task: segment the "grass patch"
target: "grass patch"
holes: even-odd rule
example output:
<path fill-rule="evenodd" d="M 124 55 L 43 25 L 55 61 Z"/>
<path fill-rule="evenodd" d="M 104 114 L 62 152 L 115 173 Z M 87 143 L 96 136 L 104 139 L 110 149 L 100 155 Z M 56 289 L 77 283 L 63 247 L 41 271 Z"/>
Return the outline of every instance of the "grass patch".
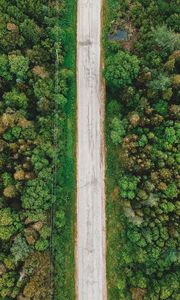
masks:
<path fill-rule="evenodd" d="M 63 176 L 64 186 L 61 194 L 64 199 L 59 199 L 59 202 L 56 206 L 56 210 L 60 211 L 65 209 L 66 221 L 65 228 L 63 226 L 62 235 L 60 236 L 55 235 L 54 239 L 55 251 L 54 265 L 55 273 L 55 287 L 54 285 L 55 292 L 54 299 L 69 300 L 75 298 L 75 290 L 74 271 L 75 267 L 74 250 L 74 246 L 75 230 L 74 226 L 75 222 L 75 197 L 76 163 L 75 159 L 76 145 L 76 10 L 77 12 L 76 1 L 72 0 L 66 0 L 66 15 L 61 26 L 62 26 L 66 33 L 66 42 L 65 49 L 67 50 L 64 62 L 64 68 L 70 70 L 73 74 L 70 82 L 68 85 L 68 101 L 66 109 L 67 119 L 64 128 L 64 135 L 66 138 L 66 145 L 64 151 L 65 156 L 63 160 L 64 161 L 63 170 Z M 58 175 L 61 177 L 62 173 Z"/>
<path fill-rule="evenodd" d="M 117 155 L 115 152 L 114 147 L 112 147 L 112 141 L 110 137 L 110 128 L 109 123 L 111 118 L 108 112 L 108 103 L 110 95 L 107 89 L 106 94 L 105 117 L 105 127 L 106 149 L 106 177 L 105 181 L 106 191 L 106 229 L 107 251 L 106 257 L 107 279 L 107 291 L 109 300 L 119 299 L 119 293 L 117 287 L 117 281 L 119 276 L 118 265 L 118 253 L 120 250 L 120 230 L 121 232 L 120 209 L 118 198 L 119 194 L 117 193 L 116 188 L 119 184 L 115 180 L 120 176 L 118 175 L 119 167 L 117 160 Z M 104 14 L 103 44 L 105 57 L 105 61 L 109 54 L 109 48 L 108 35 L 110 27 L 111 21 L 114 19 L 118 2 L 115 0 L 104 0 Z"/>

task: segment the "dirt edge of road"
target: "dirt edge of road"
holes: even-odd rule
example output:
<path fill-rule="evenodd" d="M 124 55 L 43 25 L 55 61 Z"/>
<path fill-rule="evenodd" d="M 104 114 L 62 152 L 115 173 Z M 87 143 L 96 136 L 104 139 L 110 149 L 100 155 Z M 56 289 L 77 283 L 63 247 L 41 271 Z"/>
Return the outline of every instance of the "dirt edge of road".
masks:
<path fill-rule="evenodd" d="M 106 239 L 106 189 L 105 185 L 106 167 L 106 153 L 105 132 L 105 103 L 106 95 L 105 80 L 103 76 L 104 64 L 104 58 L 103 37 L 104 17 L 104 0 L 101 0 L 101 37 L 100 41 L 101 43 L 101 47 L 100 76 L 100 88 L 101 114 L 100 112 L 101 118 L 101 136 L 102 140 L 101 149 L 103 174 L 104 178 L 103 177 L 104 186 L 103 191 L 104 189 L 104 196 L 102 200 L 102 204 L 104 213 L 103 224 L 104 222 L 104 233 L 103 237 L 104 237 L 103 244 L 104 254 L 103 252 L 104 258 L 104 272 L 105 276 L 104 277 L 105 281 L 104 284 L 104 292 L 103 299 L 106 300 L 107 298 L 107 288 L 106 267 L 106 244 L 107 246 Z"/>
<path fill-rule="evenodd" d="M 74 230 L 75 234 L 74 239 L 74 256 L 75 260 L 74 273 L 75 291 L 75 300 L 78 300 L 78 282 L 77 280 L 78 276 L 77 259 L 78 261 L 77 254 L 77 211 L 77 181 L 78 175 L 77 177 L 78 165 L 78 122 L 78 88 L 77 84 L 78 72 L 79 72 L 78 68 L 79 64 L 78 65 L 79 60 L 78 53 L 78 40 L 79 40 L 78 36 L 78 32 L 79 24 L 78 25 L 79 19 L 78 17 L 79 13 L 78 0 L 76 2 L 76 10 L 77 14 L 76 19 L 76 125 L 75 123 L 76 129 L 76 159 L 75 157 L 76 163 L 76 179 L 75 177 L 76 182 L 75 187 L 76 187 L 75 194 L 75 219 Z"/>

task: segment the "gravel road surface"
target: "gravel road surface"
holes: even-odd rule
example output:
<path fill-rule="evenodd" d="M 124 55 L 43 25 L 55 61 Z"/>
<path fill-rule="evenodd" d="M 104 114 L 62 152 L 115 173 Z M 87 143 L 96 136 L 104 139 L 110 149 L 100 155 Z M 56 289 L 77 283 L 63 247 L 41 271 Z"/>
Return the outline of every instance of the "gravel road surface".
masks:
<path fill-rule="evenodd" d="M 105 202 L 104 179 L 104 132 L 103 128 L 104 112 L 101 73 L 101 63 L 100 59 L 101 55 L 100 37 L 101 33 L 101 18 L 102 0 L 78 0 L 78 9 L 77 60 L 77 94 L 78 113 L 77 168 L 77 230 L 76 253 L 76 291 L 78 300 L 106 300 L 105 251 Z"/>

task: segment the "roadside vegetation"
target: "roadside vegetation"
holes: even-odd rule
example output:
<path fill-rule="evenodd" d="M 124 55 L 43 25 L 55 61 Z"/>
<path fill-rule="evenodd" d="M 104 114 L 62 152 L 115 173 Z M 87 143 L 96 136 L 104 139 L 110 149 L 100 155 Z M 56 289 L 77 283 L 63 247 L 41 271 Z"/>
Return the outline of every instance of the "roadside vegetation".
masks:
<path fill-rule="evenodd" d="M 108 287 L 108 299 L 128 300 L 155 300 L 162 299 L 179 300 L 179 284 L 180 280 L 179 263 L 180 256 L 179 247 L 179 225 L 180 203 L 178 199 L 179 193 L 179 169 L 180 155 L 178 146 L 180 138 L 180 108 L 179 104 L 180 68 L 180 30 L 178 1 L 151 0 L 147 1 L 115 0 L 106 0 L 104 17 L 105 27 L 104 33 L 105 65 L 104 76 L 106 80 L 106 134 L 107 156 L 106 184 L 107 202 L 107 265 Z M 128 38 L 117 40 L 112 39 L 117 36 L 119 29 Z"/>
<path fill-rule="evenodd" d="M 4 300 L 17 299 L 21 300 L 26 299 L 73 299 L 74 295 L 74 257 L 73 253 L 74 233 L 73 225 L 74 219 L 74 205 L 75 157 L 74 148 L 75 130 L 73 126 L 75 119 L 75 7 L 74 1 L 18 0 L 0 0 L 0 7 L 0 299 Z"/>

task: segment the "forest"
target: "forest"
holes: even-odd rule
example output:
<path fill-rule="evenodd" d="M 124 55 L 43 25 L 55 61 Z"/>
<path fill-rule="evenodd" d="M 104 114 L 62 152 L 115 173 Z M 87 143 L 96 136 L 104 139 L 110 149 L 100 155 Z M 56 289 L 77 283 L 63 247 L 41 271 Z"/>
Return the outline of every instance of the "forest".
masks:
<path fill-rule="evenodd" d="M 128 300 L 156 300 L 161 299 L 178 300 L 180 276 L 179 267 L 180 257 L 179 240 L 179 227 L 180 203 L 178 198 L 180 178 L 179 173 L 180 152 L 178 146 L 180 139 L 180 108 L 179 104 L 180 68 L 180 36 L 179 1 L 157 0 L 106 0 L 104 12 L 105 18 L 105 24 L 103 40 L 105 51 L 105 65 L 104 76 L 106 80 L 106 134 L 107 156 L 106 186 L 107 196 L 107 259 L 108 299 Z M 120 29 L 124 34 L 124 38 L 117 40 L 117 34 Z"/>
<path fill-rule="evenodd" d="M 77 120 L 76 77 L 76 42 L 77 14 L 76 0 L 0 0 L 0 300 L 51 300 L 68 300 L 75 299 L 75 264 L 74 251 L 76 239 L 76 124 Z M 103 74 L 106 86 L 105 112 L 106 164 L 106 182 L 107 258 L 106 256 L 108 300 L 180 300 L 179 288 L 180 276 L 180 236 L 179 227 L 180 205 L 179 197 L 180 179 L 179 169 L 180 161 L 179 143 L 180 139 L 180 35 L 179 0 L 105 0 L 103 10 L 103 30 L 102 39 L 104 66 Z M 78 44 L 91 47 L 90 40 Z"/>
<path fill-rule="evenodd" d="M 75 76 L 75 8 L 72 1 L 36 0 L 0 0 L 0 7 L 0 299 L 4 300 L 17 299 L 33 299 L 37 300 L 44 299 L 72 299 L 74 287 L 72 272 L 74 263 L 73 252 L 74 178 L 74 130 L 72 125 L 75 117 Z M 74 46 L 69 50 L 69 43 Z"/>

